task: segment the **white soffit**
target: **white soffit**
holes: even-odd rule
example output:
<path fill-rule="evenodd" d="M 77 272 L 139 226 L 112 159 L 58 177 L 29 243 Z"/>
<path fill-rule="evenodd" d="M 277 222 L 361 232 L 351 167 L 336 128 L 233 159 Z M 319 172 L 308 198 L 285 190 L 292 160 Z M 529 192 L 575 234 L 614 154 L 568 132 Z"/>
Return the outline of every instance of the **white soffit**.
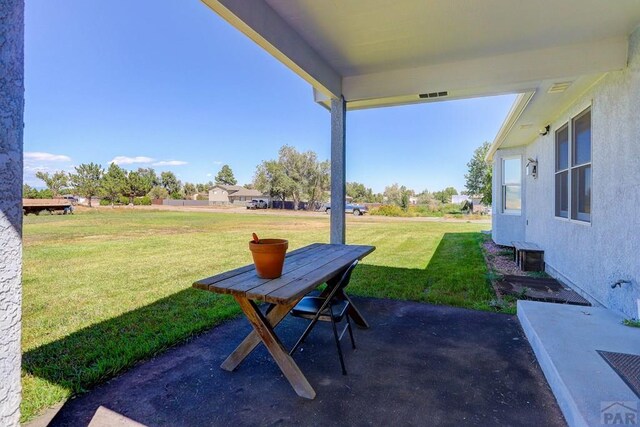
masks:
<path fill-rule="evenodd" d="M 626 62 L 628 35 L 640 21 L 640 0 L 445 0 L 201 0 L 310 83 L 318 93 L 317 100 L 343 95 L 350 109 L 423 102 L 535 90 L 544 80 L 561 82 L 571 77 L 595 74 L 623 68 Z M 448 97 L 419 99 L 418 94 L 447 91 Z"/>
<path fill-rule="evenodd" d="M 537 138 L 540 130 L 554 122 L 573 102 L 604 77 L 604 73 L 590 74 L 560 81 L 554 80 L 541 81 L 537 90 L 522 94 L 516 99 L 512 108 L 492 144 L 486 158 L 491 161 L 497 149 L 520 146 L 528 144 Z M 549 132 L 554 132 L 553 127 Z"/>

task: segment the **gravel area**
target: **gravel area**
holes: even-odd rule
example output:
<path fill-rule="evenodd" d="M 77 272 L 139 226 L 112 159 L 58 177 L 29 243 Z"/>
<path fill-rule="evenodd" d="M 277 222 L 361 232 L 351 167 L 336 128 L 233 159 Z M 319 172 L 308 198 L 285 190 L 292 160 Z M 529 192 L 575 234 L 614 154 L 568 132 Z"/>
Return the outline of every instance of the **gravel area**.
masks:
<path fill-rule="evenodd" d="M 493 241 L 489 240 L 483 244 L 485 250 L 486 258 L 490 270 L 500 275 L 508 275 L 527 276 L 526 272 L 522 271 L 517 266 L 513 257 L 512 248 L 495 244 Z"/>

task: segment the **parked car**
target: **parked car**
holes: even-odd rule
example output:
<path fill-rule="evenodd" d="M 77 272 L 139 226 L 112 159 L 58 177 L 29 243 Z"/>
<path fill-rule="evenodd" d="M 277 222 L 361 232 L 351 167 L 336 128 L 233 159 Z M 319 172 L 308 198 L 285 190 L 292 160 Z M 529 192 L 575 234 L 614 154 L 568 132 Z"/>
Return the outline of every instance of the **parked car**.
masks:
<path fill-rule="evenodd" d="M 266 209 L 268 208 L 268 204 L 266 200 L 262 199 L 254 199 L 246 203 L 247 210 L 248 209 Z"/>
<path fill-rule="evenodd" d="M 345 208 L 345 213 L 351 213 L 356 216 L 364 215 L 364 214 L 368 212 L 368 210 L 366 206 L 358 204 L 352 203 L 346 203 Z M 330 203 L 328 203 L 324 205 L 324 209 L 325 213 L 330 213 L 330 209 L 331 209 Z"/>

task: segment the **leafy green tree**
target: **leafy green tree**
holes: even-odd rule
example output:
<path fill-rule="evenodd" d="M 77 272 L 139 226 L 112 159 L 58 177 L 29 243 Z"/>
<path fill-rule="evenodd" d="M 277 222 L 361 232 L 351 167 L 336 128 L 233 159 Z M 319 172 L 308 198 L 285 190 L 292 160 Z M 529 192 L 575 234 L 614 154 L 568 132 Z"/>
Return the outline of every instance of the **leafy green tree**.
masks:
<path fill-rule="evenodd" d="M 32 199 L 48 199 L 53 198 L 53 194 L 51 190 L 47 188 L 47 189 L 38 190 L 32 187 L 27 184 L 23 184 L 23 198 Z"/>
<path fill-rule="evenodd" d="M 143 176 L 137 171 L 129 171 L 126 175 L 125 185 L 124 186 L 123 191 L 129 198 L 129 203 L 134 203 L 134 197 L 141 197 L 147 194 L 151 189 L 147 187 L 147 183 Z"/>
<path fill-rule="evenodd" d="M 50 174 L 46 172 L 38 171 L 35 176 L 40 179 L 44 182 L 46 186 L 52 193 L 54 198 L 60 196 L 63 190 L 67 188 L 69 184 L 69 180 L 68 176 L 65 172 L 61 171 L 57 171 L 50 175 Z"/>
<path fill-rule="evenodd" d="M 203 183 L 199 183 L 197 184 L 196 185 L 196 189 L 198 193 L 202 193 L 207 191 L 208 189 L 207 185 Z"/>
<path fill-rule="evenodd" d="M 115 163 L 111 163 L 107 171 L 103 176 L 101 188 L 101 193 L 106 199 L 110 201 L 111 207 L 127 190 L 127 175 L 126 171 Z"/>
<path fill-rule="evenodd" d="M 23 184 L 23 193 L 22 198 L 33 199 L 38 198 L 38 190 L 32 187 L 27 184 Z"/>
<path fill-rule="evenodd" d="M 485 176 L 485 181 L 481 191 L 482 197 L 481 202 L 487 206 L 491 206 L 492 202 L 492 176 L 493 170 L 490 166 L 487 173 Z"/>
<path fill-rule="evenodd" d="M 215 183 L 221 185 L 236 185 L 237 181 L 234 176 L 232 170 L 228 164 L 224 164 L 218 173 L 215 178 Z"/>
<path fill-rule="evenodd" d="M 169 171 L 161 172 L 161 184 L 168 192 L 172 196 L 180 194 L 181 186 L 181 182 L 177 178 L 174 173 Z"/>
<path fill-rule="evenodd" d="M 197 190 L 195 185 L 188 182 L 184 184 L 183 189 L 184 197 L 189 198 L 197 193 Z"/>
<path fill-rule="evenodd" d="M 154 187 L 153 187 L 148 194 L 148 197 L 153 200 L 162 199 L 168 199 L 169 197 L 169 192 L 163 187 L 159 185 Z"/>
<path fill-rule="evenodd" d="M 491 204 L 491 184 L 492 168 L 485 160 L 485 158 L 490 146 L 489 142 L 485 142 L 475 150 L 471 159 L 467 164 L 468 172 L 465 176 L 466 181 L 465 185 L 468 195 L 473 196 L 481 196 L 483 203 Z"/>
<path fill-rule="evenodd" d="M 300 203 L 303 199 L 308 202 L 307 209 L 315 209 L 317 203 L 325 198 L 330 185 L 330 163 L 326 161 L 319 161 L 314 151 L 300 152 L 293 147 L 286 145 L 280 148 L 278 160 L 265 161 L 257 167 L 254 177 L 253 186 L 264 193 L 269 195 L 273 198 L 279 198 L 283 200 L 290 196 L 294 203 L 294 209 L 298 209 Z"/>
<path fill-rule="evenodd" d="M 407 212 L 409 207 L 410 201 L 410 192 L 405 189 L 404 185 L 401 189 L 400 198 L 400 206 L 403 211 Z"/>
<path fill-rule="evenodd" d="M 436 202 L 436 201 L 432 193 L 426 189 L 416 195 L 418 202 L 418 204 L 423 205 L 428 205 L 433 206 Z"/>
<path fill-rule="evenodd" d="M 153 168 L 138 168 L 136 172 L 139 175 L 142 182 L 142 186 L 140 190 L 141 194 L 139 195 L 145 195 L 155 186 L 160 185 L 160 180 L 157 175 Z"/>
<path fill-rule="evenodd" d="M 437 200 L 444 204 L 451 203 L 451 197 L 458 194 L 457 190 L 453 187 L 448 187 L 444 189 L 433 193 L 433 197 Z"/>
<path fill-rule="evenodd" d="M 290 180 L 281 164 L 275 160 L 271 160 L 267 161 L 263 161 L 257 168 L 254 178 L 254 187 L 265 194 L 269 194 L 272 199 L 279 198 L 283 201 L 283 206 L 292 184 L 291 184 Z"/>
<path fill-rule="evenodd" d="M 307 210 L 316 210 L 316 204 L 325 199 L 329 188 L 330 188 L 330 161 L 317 161 L 316 154 L 312 152 L 307 152 L 307 160 L 309 164 L 306 170 L 304 182 L 304 189 L 307 202 Z"/>
<path fill-rule="evenodd" d="M 400 186 L 396 182 L 390 186 L 385 187 L 383 195 L 386 199 L 386 203 L 396 205 L 408 209 L 409 201 L 409 197 L 413 195 L 414 191 L 409 189 L 405 186 Z"/>
<path fill-rule="evenodd" d="M 87 164 L 82 164 L 76 167 L 75 168 L 75 173 L 69 175 L 70 182 L 76 193 L 81 196 L 87 198 L 89 207 L 92 207 L 91 199 L 98 194 L 101 186 L 101 182 L 104 171 L 100 165 L 92 163 Z"/>
<path fill-rule="evenodd" d="M 305 169 L 308 165 L 304 155 L 291 146 L 285 145 L 280 148 L 278 162 L 284 170 L 285 175 L 289 178 L 287 182 L 289 186 L 288 192 L 292 199 L 293 200 L 294 210 L 297 210 L 303 194 L 304 188 L 304 179 Z"/>
<path fill-rule="evenodd" d="M 371 188 L 366 187 L 364 184 L 356 182 L 347 182 L 346 185 L 346 195 L 352 198 L 353 202 L 366 203 L 379 203 L 383 201 L 383 195 L 379 193 L 378 194 L 374 194 Z"/>

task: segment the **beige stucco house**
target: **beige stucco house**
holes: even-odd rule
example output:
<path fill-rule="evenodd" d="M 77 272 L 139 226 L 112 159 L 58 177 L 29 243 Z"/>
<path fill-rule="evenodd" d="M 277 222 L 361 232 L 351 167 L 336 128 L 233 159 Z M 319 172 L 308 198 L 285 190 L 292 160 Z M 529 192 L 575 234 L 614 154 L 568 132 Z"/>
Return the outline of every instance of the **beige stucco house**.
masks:
<path fill-rule="evenodd" d="M 262 194 L 259 190 L 251 189 L 236 185 L 227 185 L 219 184 L 212 187 L 209 191 L 209 200 L 210 204 L 234 204 L 243 205 L 248 201 L 255 199 L 262 199 L 268 202 L 269 197 Z"/>

